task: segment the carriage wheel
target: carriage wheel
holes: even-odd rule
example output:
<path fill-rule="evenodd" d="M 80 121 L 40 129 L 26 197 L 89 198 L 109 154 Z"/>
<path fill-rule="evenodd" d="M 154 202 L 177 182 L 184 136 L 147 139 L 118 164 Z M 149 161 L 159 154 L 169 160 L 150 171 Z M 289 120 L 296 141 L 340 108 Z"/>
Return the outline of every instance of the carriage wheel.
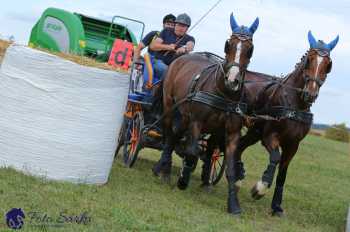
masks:
<path fill-rule="evenodd" d="M 120 149 L 124 144 L 126 133 L 127 128 L 128 124 L 128 119 L 124 117 L 120 130 L 118 135 L 117 146 L 115 153 L 115 154 L 114 158 L 116 159 Z"/>
<path fill-rule="evenodd" d="M 129 119 L 127 125 L 127 130 L 124 142 L 124 147 L 123 151 L 124 157 L 124 162 L 125 166 L 131 168 L 134 164 L 137 158 L 138 154 L 142 147 L 140 142 L 142 133 L 141 131 L 143 127 L 144 123 L 142 114 L 141 112 L 137 112 L 132 119 Z"/>
<path fill-rule="evenodd" d="M 212 159 L 211 157 L 210 172 L 209 182 L 211 185 L 215 185 L 219 182 L 223 175 L 225 170 L 226 164 L 226 160 L 224 159 L 224 155 L 218 148 L 213 151 Z"/>

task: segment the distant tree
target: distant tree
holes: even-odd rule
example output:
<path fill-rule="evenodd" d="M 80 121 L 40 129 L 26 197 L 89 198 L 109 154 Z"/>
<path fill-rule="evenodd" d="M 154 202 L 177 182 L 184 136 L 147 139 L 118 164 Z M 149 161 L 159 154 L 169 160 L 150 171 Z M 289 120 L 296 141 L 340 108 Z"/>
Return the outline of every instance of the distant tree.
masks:
<path fill-rule="evenodd" d="M 325 137 L 330 139 L 349 143 L 349 132 L 347 128 L 346 127 L 345 123 L 341 123 L 343 124 L 336 124 L 326 129 L 325 133 Z"/>

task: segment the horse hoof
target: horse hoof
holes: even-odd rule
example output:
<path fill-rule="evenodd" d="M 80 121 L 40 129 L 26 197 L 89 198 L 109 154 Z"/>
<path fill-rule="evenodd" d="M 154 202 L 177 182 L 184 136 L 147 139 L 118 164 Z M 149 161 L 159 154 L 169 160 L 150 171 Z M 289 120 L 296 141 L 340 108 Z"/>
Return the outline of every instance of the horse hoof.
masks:
<path fill-rule="evenodd" d="M 255 185 L 254 186 L 250 191 L 251 195 L 253 199 L 258 200 L 262 198 L 264 195 L 265 197 L 265 193 L 261 193 L 261 192 L 258 187 L 259 186 Z"/>
<path fill-rule="evenodd" d="M 154 176 L 159 177 L 159 172 L 155 171 L 157 170 L 152 169 L 152 172 Z"/>
<path fill-rule="evenodd" d="M 188 182 L 187 182 L 181 178 L 179 178 L 177 184 L 178 188 L 181 190 L 185 190 L 188 186 Z"/>
<path fill-rule="evenodd" d="M 243 211 L 239 208 L 235 208 L 233 210 L 230 206 L 228 209 L 228 213 L 232 214 L 230 215 L 239 216 L 242 212 Z"/>
<path fill-rule="evenodd" d="M 155 164 L 157 165 L 154 165 L 152 169 L 151 169 L 154 176 L 155 176 L 159 177 L 160 175 L 160 169 L 159 165 Z"/>
<path fill-rule="evenodd" d="M 228 208 L 226 209 L 228 209 L 228 213 L 235 215 L 239 215 L 242 211 L 236 195 L 234 196 L 232 196 L 233 194 L 229 192 L 228 200 L 227 204 Z"/>
<path fill-rule="evenodd" d="M 260 181 L 256 184 L 255 184 L 251 190 L 251 197 L 256 200 L 258 200 L 265 196 L 266 192 L 266 185 L 262 182 Z"/>
<path fill-rule="evenodd" d="M 284 215 L 283 211 L 273 211 L 272 213 L 272 217 L 273 216 L 281 218 L 285 216 Z"/>

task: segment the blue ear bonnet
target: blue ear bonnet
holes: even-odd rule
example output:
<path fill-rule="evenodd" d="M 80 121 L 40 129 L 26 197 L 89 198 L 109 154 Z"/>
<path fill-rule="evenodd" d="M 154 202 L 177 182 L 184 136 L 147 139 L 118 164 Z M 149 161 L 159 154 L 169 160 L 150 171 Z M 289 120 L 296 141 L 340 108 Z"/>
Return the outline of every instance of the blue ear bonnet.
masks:
<path fill-rule="evenodd" d="M 339 35 L 332 41 L 329 43 L 328 44 L 321 40 L 316 41 L 315 37 L 312 34 L 310 30 L 308 33 L 308 39 L 310 46 L 310 48 L 314 49 L 323 50 L 329 52 L 334 49 L 334 48 L 337 44 L 339 40 Z"/>
<path fill-rule="evenodd" d="M 245 35 L 251 37 L 253 36 L 253 34 L 249 29 L 248 27 L 242 25 L 242 26 L 234 28 L 234 29 L 231 31 L 235 34 Z"/>
<path fill-rule="evenodd" d="M 250 27 L 242 26 L 244 25 L 240 26 L 238 25 L 233 15 L 233 13 L 231 13 L 230 18 L 230 23 L 233 34 L 238 34 L 247 36 L 252 37 L 254 33 L 257 29 L 259 24 L 259 18 L 256 18 L 255 20 Z"/>
<path fill-rule="evenodd" d="M 312 48 L 321 50 L 325 50 L 329 52 L 330 50 L 330 49 L 327 45 L 323 40 L 318 40 L 316 44 L 315 45 L 314 44 Z"/>

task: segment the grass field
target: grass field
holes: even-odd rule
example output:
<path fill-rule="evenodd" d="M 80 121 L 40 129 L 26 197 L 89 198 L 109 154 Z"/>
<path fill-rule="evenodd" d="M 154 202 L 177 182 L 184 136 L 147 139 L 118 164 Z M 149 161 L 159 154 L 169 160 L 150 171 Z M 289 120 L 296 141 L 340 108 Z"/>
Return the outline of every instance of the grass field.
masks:
<path fill-rule="evenodd" d="M 238 218 L 226 214 L 226 201 L 227 191 L 225 178 L 209 194 L 200 188 L 200 169 L 198 168 L 193 176 L 189 188 L 185 191 L 178 190 L 175 185 L 180 165 L 180 159 L 176 158 L 171 185 L 164 184 L 158 179 L 152 176 L 150 169 L 159 155 L 158 151 L 150 150 L 141 150 L 140 158 L 133 169 L 124 168 L 118 159 L 114 164 L 108 184 L 101 186 L 76 185 L 67 183 L 52 182 L 41 178 L 28 177 L 11 169 L 0 169 L 0 209 L 2 216 L 10 209 L 14 207 L 23 209 L 26 215 L 24 228 L 20 231 L 206 231 L 323 231 L 327 232 L 336 231 L 344 231 L 347 211 L 350 201 L 350 160 L 348 144 L 337 142 L 314 136 L 308 136 L 304 141 L 290 167 L 287 179 L 283 205 L 287 215 L 283 218 L 271 217 L 269 208 L 272 196 L 272 191 L 268 192 L 266 197 L 258 201 L 251 199 L 249 192 L 251 187 L 261 175 L 267 163 L 267 155 L 260 145 L 253 146 L 247 151 L 244 158 L 247 172 L 247 176 L 239 195 L 244 213 Z M 60 212 L 64 217 L 84 214 L 91 219 L 86 225 L 65 221 L 60 228 L 50 226 L 46 223 L 48 216 L 55 220 L 60 217 Z M 12 231 L 7 228 L 4 218 L 0 223 L 0 231 Z M 33 217 L 33 212 L 37 212 L 37 217 Z"/>

